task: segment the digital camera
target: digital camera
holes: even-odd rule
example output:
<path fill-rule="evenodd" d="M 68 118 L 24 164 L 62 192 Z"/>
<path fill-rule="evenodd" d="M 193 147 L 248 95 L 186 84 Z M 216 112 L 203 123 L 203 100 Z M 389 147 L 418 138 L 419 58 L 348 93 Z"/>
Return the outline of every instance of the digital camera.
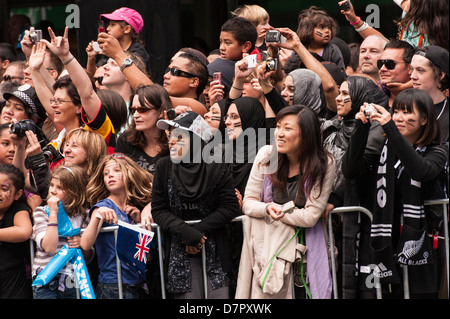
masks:
<path fill-rule="evenodd" d="M 265 39 L 266 43 L 283 43 L 287 40 L 286 39 L 285 37 L 281 35 L 280 31 L 276 30 L 269 30 L 266 33 L 266 35 Z"/>
<path fill-rule="evenodd" d="M 372 104 L 368 104 L 365 110 L 364 111 L 364 115 L 365 115 L 367 119 L 369 119 L 371 115 L 377 112 L 377 111 L 373 105 Z"/>
<path fill-rule="evenodd" d="M 36 136 L 42 148 L 46 146 L 49 142 L 42 129 L 37 126 L 36 125 L 32 120 L 28 119 L 11 124 L 10 126 L 10 130 L 11 134 L 15 134 L 19 137 L 23 137 L 24 136 L 26 131 L 32 131 Z"/>
<path fill-rule="evenodd" d="M 272 71 L 277 70 L 278 64 L 278 59 L 275 58 L 273 59 L 266 60 L 266 71 L 269 72 L 267 71 Z"/>
<path fill-rule="evenodd" d="M 30 31 L 29 38 L 32 43 L 35 44 L 42 40 L 42 30 L 32 30 L 34 31 Z"/>

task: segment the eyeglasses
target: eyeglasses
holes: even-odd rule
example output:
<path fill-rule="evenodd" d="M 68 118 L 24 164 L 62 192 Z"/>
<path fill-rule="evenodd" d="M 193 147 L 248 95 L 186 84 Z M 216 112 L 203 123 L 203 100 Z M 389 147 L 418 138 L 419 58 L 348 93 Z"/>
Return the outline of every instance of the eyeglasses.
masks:
<path fill-rule="evenodd" d="M 377 65 L 378 69 L 381 69 L 383 65 L 389 70 L 393 70 L 396 66 L 396 64 L 406 63 L 404 62 L 400 62 L 390 59 L 380 59 L 378 60 L 377 61 Z"/>
<path fill-rule="evenodd" d="M 155 109 L 156 108 L 152 108 L 141 106 L 129 106 L 129 113 L 133 115 L 136 111 L 140 114 L 144 114 L 151 110 Z"/>
<path fill-rule="evenodd" d="M 19 80 L 23 80 L 24 78 L 25 77 L 18 76 L 4 75 L 2 78 L 3 81 L 5 82 L 12 81 L 17 79 Z"/>
<path fill-rule="evenodd" d="M 171 72 L 169 73 L 173 76 L 189 78 L 198 77 L 198 76 L 185 71 L 180 70 L 176 68 L 169 68 L 168 66 L 165 73 Z"/>
<path fill-rule="evenodd" d="M 51 105 L 52 104 L 59 105 L 64 102 L 72 103 L 72 101 L 71 100 L 67 101 L 68 100 L 62 100 L 54 98 L 50 98 L 49 100 Z"/>
<path fill-rule="evenodd" d="M 225 123 L 228 119 L 235 120 L 236 120 L 240 118 L 239 115 L 235 114 L 231 114 L 230 116 L 226 115 L 228 116 L 224 116 L 223 120 L 224 120 Z"/>

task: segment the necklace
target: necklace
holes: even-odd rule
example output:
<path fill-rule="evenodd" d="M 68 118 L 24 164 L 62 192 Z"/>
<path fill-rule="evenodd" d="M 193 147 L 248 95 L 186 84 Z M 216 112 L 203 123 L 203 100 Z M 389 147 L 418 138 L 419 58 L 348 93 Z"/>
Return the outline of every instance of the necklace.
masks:
<path fill-rule="evenodd" d="M 442 114 L 446 106 L 448 98 L 446 98 L 443 106 L 439 114 L 436 119 L 438 120 Z"/>

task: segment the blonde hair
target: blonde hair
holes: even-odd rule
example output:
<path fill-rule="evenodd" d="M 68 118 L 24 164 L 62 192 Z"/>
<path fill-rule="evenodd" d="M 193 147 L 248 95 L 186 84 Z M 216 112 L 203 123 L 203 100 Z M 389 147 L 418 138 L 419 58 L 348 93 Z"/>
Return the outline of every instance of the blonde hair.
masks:
<path fill-rule="evenodd" d="M 69 217 L 74 216 L 79 213 L 84 220 L 87 216 L 86 186 L 88 182 L 88 176 L 82 168 L 76 165 L 61 165 L 54 169 L 49 180 L 58 179 L 67 197 L 70 201 L 69 205 L 64 205 L 64 209 Z M 51 196 L 49 192 L 47 199 Z"/>
<path fill-rule="evenodd" d="M 67 133 L 65 138 L 65 142 L 67 142 L 71 139 L 77 139 L 81 146 L 87 153 L 87 166 L 86 173 L 90 176 L 92 175 L 98 163 L 99 159 L 103 156 L 108 154 L 108 148 L 106 143 L 103 137 L 99 133 L 81 128 L 76 128 Z"/>
<path fill-rule="evenodd" d="M 254 25 L 256 27 L 261 23 L 269 19 L 269 15 L 267 11 L 265 9 L 258 5 L 244 5 L 231 12 L 232 15 L 240 17 L 245 18 L 251 21 Z"/>
<path fill-rule="evenodd" d="M 151 202 L 152 185 L 153 175 L 139 166 L 136 162 L 127 156 L 124 155 L 120 158 L 114 157 L 114 153 L 113 155 L 106 155 L 101 158 L 93 175 L 90 179 L 86 189 L 87 200 L 92 207 L 94 205 L 99 201 L 108 197 L 110 194 L 104 183 L 104 168 L 109 161 L 115 161 L 119 166 L 123 176 L 123 180 L 127 197 L 127 203 L 140 209 L 141 209 Z"/>

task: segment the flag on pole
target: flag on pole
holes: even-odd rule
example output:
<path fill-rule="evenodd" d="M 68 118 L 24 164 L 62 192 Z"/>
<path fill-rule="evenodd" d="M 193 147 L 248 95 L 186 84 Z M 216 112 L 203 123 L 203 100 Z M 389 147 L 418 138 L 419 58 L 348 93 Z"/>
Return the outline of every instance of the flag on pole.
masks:
<path fill-rule="evenodd" d="M 150 244 L 154 236 L 154 232 L 142 228 L 134 225 L 119 221 L 118 225 L 117 246 L 117 252 L 119 259 L 140 275 L 145 279 L 145 273 L 147 258 L 150 248 Z"/>

